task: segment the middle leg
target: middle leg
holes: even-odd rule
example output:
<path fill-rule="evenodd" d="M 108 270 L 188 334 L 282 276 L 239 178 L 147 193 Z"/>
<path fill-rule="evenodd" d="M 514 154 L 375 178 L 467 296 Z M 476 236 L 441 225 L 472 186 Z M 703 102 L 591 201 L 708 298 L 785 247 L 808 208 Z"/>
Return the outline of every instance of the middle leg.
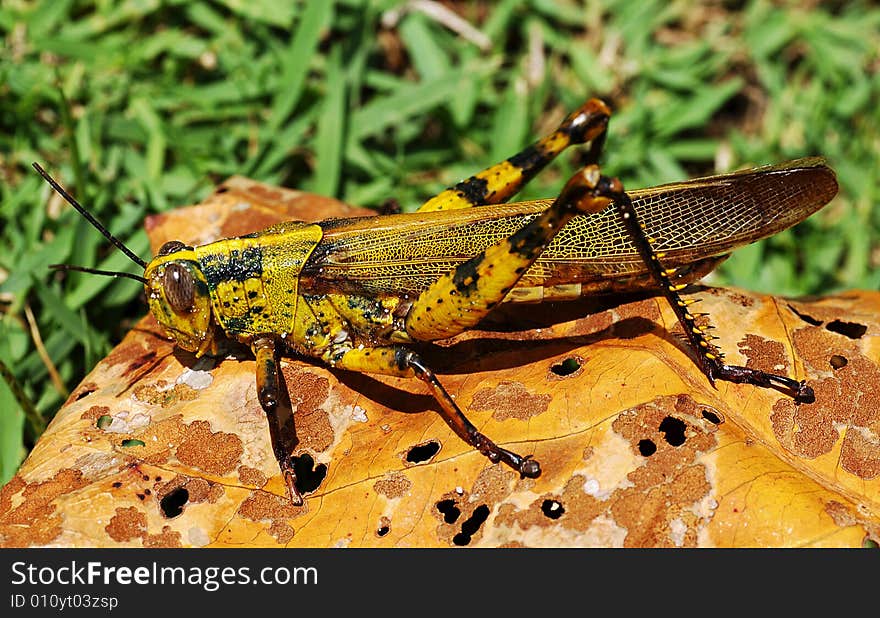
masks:
<path fill-rule="evenodd" d="M 541 471 L 539 463 L 528 456 L 523 456 L 498 446 L 471 423 L 439 381 L 434 373 L 417 354 L 401 346 L 386 346 L 372 348 L 338 349 L 330 348 L 323 353 L 322 360 L 336 368 L 401 377 L 416 377 L 428 385 L 434 398 L 440 406 L 440 415 L 450 428 L 464 441 L 476 449 L 494 463 L 502 462 L 514 469 L 524 477 L 535 478 L 539 476 Z"/>

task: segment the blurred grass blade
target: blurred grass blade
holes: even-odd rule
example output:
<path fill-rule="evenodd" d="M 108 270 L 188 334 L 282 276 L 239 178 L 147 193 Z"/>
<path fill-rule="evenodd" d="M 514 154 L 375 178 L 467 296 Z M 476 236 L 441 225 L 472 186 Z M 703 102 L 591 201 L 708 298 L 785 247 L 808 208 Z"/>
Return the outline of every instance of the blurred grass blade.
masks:
<path fill-rule="evenodd" d="M 345 74 L 342 69 L 341 45 L 336 45 L 330 53 L 327 66 L 326 86 L 327 90 L 323 103 L 323 109 L 318 121 L 315 150 L 316 164 L 315 175 L 311 190 L 321 195 L 334 196 L 338 194 L 342 163 L 342 149 L 346 127 L 345 99 L 346 93 Z"/>

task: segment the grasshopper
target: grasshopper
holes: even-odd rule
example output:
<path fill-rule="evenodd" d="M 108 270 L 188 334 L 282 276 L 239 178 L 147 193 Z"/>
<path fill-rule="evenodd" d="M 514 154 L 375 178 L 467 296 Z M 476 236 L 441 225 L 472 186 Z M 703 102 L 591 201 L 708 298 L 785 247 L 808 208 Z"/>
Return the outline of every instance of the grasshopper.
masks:
<path fill-rule="evenodd" d="M 786 229 L 823 207 L 837 192 L 835 173 L 816 157 L 625 193 L 620 181 L 602 174 L 598 164 L 611 112 L 603 101 L 593 98 L 565 118 L 557 129 L 508 159 L 490 167 L 438 194 L 413 213 L 327 220 L 317 223 L 283 222 L 256 233 L 193 247 L 175 240 L 164 244 L 149 264 L 127 249 L 35 163 L 38 173 L 108 239 L 145 270 L 142 276 L 62 265 L 56 267 L 136 279 L 143 284 L 151 313 L 178 346 L 199 356 L 215 353 L 222 337 L 247 345 L 255 356 L 257 397 L 268 417 L 273 448 L 292 503 L 302 504 L 290 451 L 281 441 L 278 410 L 286 391 L 279 370 L 279 356 L 293 354 L 317 359 L 336 369 L 417 378 L 428 386 L 445 421 L 459 437 L 494 462 L 502 462 L 528 478 L 541 474 L 540 462 L 505 449 L 477 430 L 410 344 L 445 339 L 472 328 L 501 303 L 566 300 L 584 295 L 656 287 L 667 298 L 683 328 L 692 356 L 709 381 L 722 380 L 774 388 L 804 403 L 815 399 L 807 382 L 727 363 L 678 293 L 686 284 L 705 275 L 735 248 Z M 556 199 L 505 204 L 524 184 L 571 144 L 586 144 L 585 165 L 564 185 Z"/>

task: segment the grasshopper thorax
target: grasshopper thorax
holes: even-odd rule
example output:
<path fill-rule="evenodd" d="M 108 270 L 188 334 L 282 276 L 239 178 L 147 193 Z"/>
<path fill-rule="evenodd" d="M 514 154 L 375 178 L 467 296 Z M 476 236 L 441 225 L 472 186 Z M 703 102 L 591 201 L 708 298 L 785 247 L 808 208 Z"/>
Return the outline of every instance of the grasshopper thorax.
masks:
<path fill-rule="evenodd" d="M 213 344 L 213 334 L 211 302 L 207 283 L 193 249 L 178 241 L 172 241 L 164 244 L 155 258 L 147 264 L 144 274 L 146 295 L 152 315 L 181 348 L 196 353 L 197 357 L 210 350 Z"/>

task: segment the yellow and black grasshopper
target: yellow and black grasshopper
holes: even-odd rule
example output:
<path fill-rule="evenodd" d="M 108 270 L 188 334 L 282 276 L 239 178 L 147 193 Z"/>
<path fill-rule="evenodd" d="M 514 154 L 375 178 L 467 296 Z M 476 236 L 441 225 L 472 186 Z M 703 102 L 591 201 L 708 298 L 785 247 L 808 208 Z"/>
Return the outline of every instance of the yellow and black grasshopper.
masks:
<path fill-rule="evenodd" d="M 618 180 L 602 175 L 597 164 L 611 112 L 604 102 L 594 98 L 566 118 L 556 130 L 510 158 L 479 173 L 430 199 L 416 213 L 329 220 L 317 223 L 285 222 L 256 233 L 193 247 L 177 241 L 167 242 L 147 264 L 118 241 L 37 165 L 33 165 L 55 189 L 111 241 L 144 269 L 143 276 L 66 266 L 59 267 L 134 278 L 144 284 L 151 312 L 178 346 L 199 356 L 214 352 L 222 335 L 249 346 L 255 355 L 258 399 L 269 418 L 273 448 L 293 503 L 301 504 L 291 454 L 279 437 L 278 405 L 286 391 L 279 379 L 279 355 L 293 353 L 316 358 L 335 368 L 419 379 L 427 384 L 439 405 L 441 415 L 455 433 L 494 462 L 503 462 L 528 478 L 541 473 L 539 462 L 498 446 L 469 421 L 432 371 L 407 344 L 445 339 L 471 328 L 502 302 L 574 299 L 586 294 L 660 286 L 680 322 L 699 367 L 709 378 L 776 388 L 800 402 L 813 401 L 813 391 L 805 382 L 726 363 L 677 292 L 690 282 L 706 274 L 733 249 L 788 228 L 818 210 L 837 193 L 835 174 L 817 157 L 626 193 Z M 555 200 L 503 204 L 567 146 L 588 143 L 587 164 L 568 181 Z"/>

